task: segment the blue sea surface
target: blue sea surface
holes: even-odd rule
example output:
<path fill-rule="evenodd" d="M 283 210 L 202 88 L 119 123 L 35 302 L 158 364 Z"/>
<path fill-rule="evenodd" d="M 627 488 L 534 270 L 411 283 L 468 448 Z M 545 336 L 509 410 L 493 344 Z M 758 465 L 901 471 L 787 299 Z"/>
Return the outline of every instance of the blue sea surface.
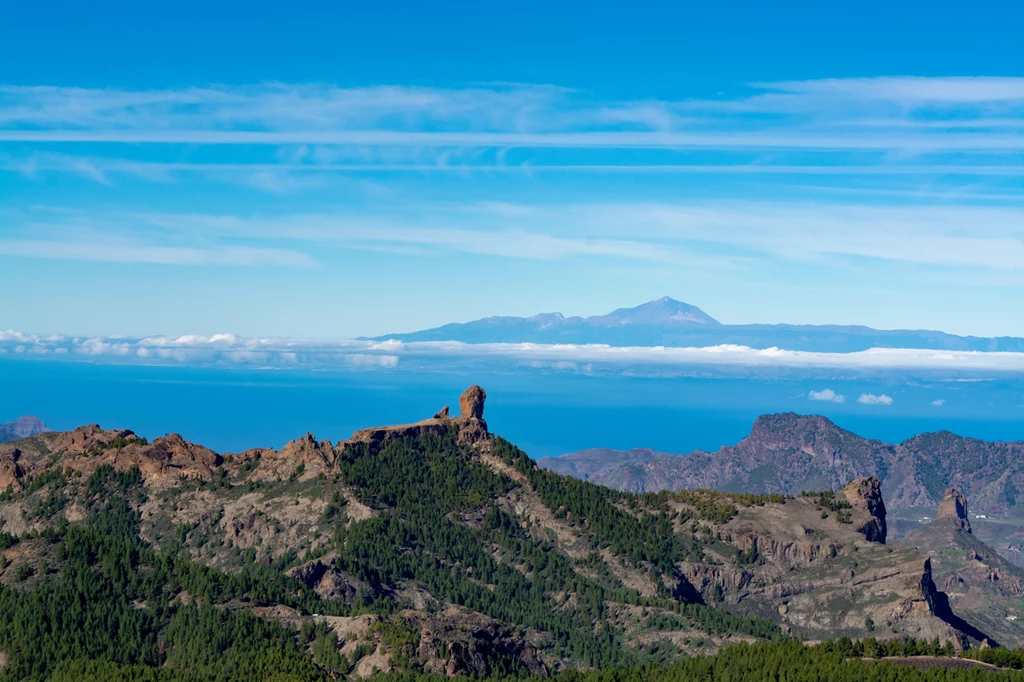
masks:
<path fill-rule="evenodd" d="M 346 438 L 357 428 L 421 420 L 448 404 L 456 414 L 459 393 L 469 385 L 479 382 L 488 392 L 485 416 L 491 429 L 538 458 L 594 447 L 627 448 L 644 447 L 674 453 L 716 449 L 743 439 L 757 415 L 773 412 L 818 413 L 861 435 L 894 443 L 921 432 L 947 429 L 962 435 L 991 440 L 1024 440 L 1024 381 L 1019 377 L 972 382 L 906 380 L 895 377 L 867 380 L 712 378 L 646 378 L 533 372 L 453 373 L 398 370 L 350 371 L 266 370 L 219 367 L 135 366 L 52 360 L 0 359 L 0 423 L 29 413 L 40 417 L 53 429 L 63 430 L 87 423 L 130 429 L 151 439 L 172 432 L 222 452 L 235 452 L 252 447 L 277 447 L 306 432 L 335 441 Z M 809 392 L 828 388 L 848 396 L 843 404 L 809 400 Z M 885 394 L 893 398 L 892 405 L 864 405 L 856 402 L 860 393 Z"/>

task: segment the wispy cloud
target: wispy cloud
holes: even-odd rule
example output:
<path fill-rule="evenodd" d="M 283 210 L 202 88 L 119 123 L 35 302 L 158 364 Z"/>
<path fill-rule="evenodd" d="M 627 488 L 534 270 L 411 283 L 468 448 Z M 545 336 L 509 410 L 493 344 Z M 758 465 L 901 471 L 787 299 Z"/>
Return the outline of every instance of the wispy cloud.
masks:
<path fill-rule="evenodd" d="M 888 406 L 893 404 L 893 398 L 885 394 L 878 395 L 867 393 L 859 395 L 858 402 L 867 405 L 877 405 Z"/>
<path fill-rule="evenodd" d="M 34 152 L 22 156 L 0 155 L 0 169 L 32 177 L 47 172 L 63 172 L 74 173 L 106 183 L 110 174 L 132 175 L 157 180 L 169 180 L 172 173 L 228 174 L 286 173 L 303 174 L 363 173 L 410 173 L 565 174 L 569 173 L 735 175 L 834 176 L 953 176 L 1024 177 L 1024 165 L 965 165 L 945 164 L 923 165 L 887 165 L 856 163 L 827 165 L 818 163 L 795 165 L 756 163 L 710 164 L 692 163 L 549 164 L 523 163 L 512 165 L 492 163 L 445 163 L 439 160 L 433 163 L 346 162 L 342 163 L 325 162 L 309 163 L 293 162 L 287 154 L 279 155 L 280 162 L 252 163 L 201 162 L 159 162 L 110 157 L 80 157 L 69 154 Z M 298 160 L 308 159 L 308 150 Z"/>
<path fill-rule="evenodd" d="M 474 254 L 514 259 L 543 260 L 582 258 L 702 266 L 733 270 L 747 266 L 753 259 L 769 257 L 802 262 L 858 259 L 1012 273 L 1024 271 L 1024 208 L 956 205 L 900 206 L 735 201 L 724 203 L 671 204 L 638 202 L 563 204 L 518 204 L 483 202 L 459 204 L 414 202 L 383 208 L 339 211 L 335 214 L 291 213 L 275 216 L 187 213 L 104 213 L 98 214 L 21 212 L 7 214 L 7 237 L 0 239 L 0 253 L 20 256 L 171 263 L 278 264 L 304 268 L 313 264 L 310 249 L 391 249 Z"/>
<path fill-rule="evenodd" d="M 27 142 L 99 143 L 325 145 L 425 147 L 640 148 L 871 150 L 936 151 L 947 150 L 1004 152 L 1024 148 L 1024 138 L 1011 130 L 1024 111 L 1024 78 L 893 78 L 837 79 L 753 84 L 753 95 L 713 101 L 609 101 L 550 85 L 518 85 L 445 89 L 399 86 L 341 88 L 326 84 L 268 84 L 240 87 L 218 86 L 139 91 L 53 87 L 0 86 L 0 140 Z M 998 129 L 963 129 L 964 120 L 989 121 L 994 110 L 1001 116 Z M 749 114 L 782 115 L 767 119 Z M 936 130 L 948 118 L 949 128 Z"/>
<path fill-rule="evenodd" d="M 932 401 L 931 401 L 930 405 L 936 407 L 941 407 L 945 405 L 947 400 L 943 399 L 937 399 Z"/>
<path fill-rule="evenodd" d="M 181 247 L 111 242 L 101 243 L 78 241 L 0 239 L 0 255 L 47 259 L 173 265 L 279 266 L 304 268 L 316 266 L 315 260 L 306 253 L 290 250 L 233 246 L 222 246 L 207 248 Z"/>

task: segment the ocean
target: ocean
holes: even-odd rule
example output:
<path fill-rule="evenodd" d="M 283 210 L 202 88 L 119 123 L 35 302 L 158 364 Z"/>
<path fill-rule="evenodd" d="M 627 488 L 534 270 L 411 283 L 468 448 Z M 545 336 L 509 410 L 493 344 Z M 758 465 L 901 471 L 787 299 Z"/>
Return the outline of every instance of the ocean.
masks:
<path fill-rule="evenodd" d="M 0 423 L 28 413 L 41 417 L 52 429 L 63 430 L 87 423 L 130 429 L 151 439 L 173 431 L 223 453 L 254 447 L 277 447 L 307 432 L 335 441 L 348 437 L 357 428 L 426 419 L 447 403 L 456 414 L 460 391 L 477 382 L 488 391 L 485 416 L 492 431 L 514 442 L 536 458 L 558 455 L 588 447 L 645 448 L 678 453 L 733 444 L 747 434 L 756 416 L 771 412 L 818 413 L 863 436 L 896 442 L 921 432 L 947 429 L 958 434 L 990 440 L 1024 440 L 1024 381 L 1019 377 L 973 381 L 925 381 L 891 376 L 885 379 L 727 378 L 650 378 L 533 371 L 460 373 L 378 369 L 341 371 L 265 370 L 218 367 L 139 366 L 51 360 L 0 359 Z M 810 400 L 809 393 L 827 388 L 846 397 L 843 403 Z M 868 405 L 857 402 L 860 394 L 888 395 L 893 403 Z"/>

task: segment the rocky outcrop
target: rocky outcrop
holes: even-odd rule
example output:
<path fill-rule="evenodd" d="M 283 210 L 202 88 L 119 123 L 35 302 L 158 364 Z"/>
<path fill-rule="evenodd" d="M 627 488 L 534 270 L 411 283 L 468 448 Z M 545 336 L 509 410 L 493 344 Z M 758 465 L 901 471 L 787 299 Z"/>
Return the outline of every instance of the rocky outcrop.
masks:
<path fill-rule="evenodd" d="M 453 606 L 438 614 L 407 611 L 402 613 L 403 619 L 420 631 L 419 645 L 416 653 L 425 673 L 436 675 L 485 677 L 499 672 L 499 666 L 504 666 L 509 659 L 515 659 L 531 676 L 548 678 L 548 670 L 534 645 L 522 637 L 517 636 L 497 621 L 481 614 Z"/>
<path fill-rule="evenodd" d="M 460 398 L 460 417 L 464 419 L 483 419 L 484 404 L 486 399 L 486 392 L 478 385 L 473 385 L 463 392 Z"/>
<path fill-rule="evenodd" d="M 221 456 L 208 448 L 187 441 L 178 434 L 172 434 L 156 439 L 151 445 L 135 439 L 134 433 L 128 430 L 104 431 L 94 424 L 61 435 L 55 444 L 55 449 L 64 449 L 71 453 L 81 453 L 65 459 L 63 466 L 89 475 L 102 465 L 110 465 L 122 472 L 138 467 L 146 485 L 175 485 L 181 476 L 211 480 L 215 470 L 222 462 Z"/>
<path fill-rule="evenodd" d="M 222 463 L 222 457 L 206 447 L 187 441 L 178 434 L 170 434 L 155 440 L 151 445 L 140 447 L 138 452 L 133 452 L 133 448 L 126 448 L 118 454 L 119 460 L 139 467 L 144 478 L 169 477 L 176 479 L 181 476 L 209 480 L 213 477 L 214 469 Z"/>
<path fill-rule="evenodd" d="M 460 416 L 454 419 L 450 418 L 447 405 L 431 418 L 410 424 L 379 427 L 357 430 L 349 440 L 339 442 L 338 447 L 342 449 L 356 443 L 365 443 L 375 448 L 393 439 L 429 435 L 442 435 L 453 426 L 457 429 L 459 444 L 469 445 L 486 440 L 489 436 L 486 423 L 483 419 L 484 403 L 486 399 L 486 392 L 479 386 L 473 385 L 460 396 Z"/>
<path fill-rule="evenodd" d="M 336 568 L 326 558 L 309 561 L 288 571 L 287 574 L 315 591 L 324 600 L 340 600 L 353 604 L 369 603 L 381 596 L 383 592 L 379 586 L 372 585 Z"/>
<path fill-rule="evenodd" d="M 0 458 L 0 492 L 10 489 L 15 492 L 19 492 L 25 488 L 22 482 L 25 472 L 19 463 L 21 452 L 19 449 L 15 449 L 8 453 L 4 453 Z"/>
<path fill-rule="evenodd" d="M 842 489 L 841 494 L 855 509 L 866 511 L 869 518 L 858 524 L 857 531 L 863 534 L 868 541 L 885 544 L 887 532 L 886 519 L 886 508 L 882 497 L 880 481 L 873 477 L 866 477 L 852 481 Z"/>
<path fill-rule="evenodd" d="M 479 385 L 473 385 L 463 392 L 460 398 L 460 417 L 456 420 L 459 429 L 458 440 L 460 444 L 470 445 L 486 440 L 488 436 L 487 425 L 483 418 L 486 393 Z"/>
<path fill-rule="evenodd" d="M 335 450 L 330 440 L 317 441 L 314 435 L 307 432 L 304 436 L 289 442 L 279 451 L 272 449 L 252 449 L 231 457 L 231 467 L 236 468 L 250 463 L 256 463 L 255 470 L 251 475 L 252 480 L 283 480 L 293 478 L 299 480 L 306 480 L 328 472 L 332 468 L 336 458 Z"/>
<path fill-rule="evenodd" d="M 102 448 L 111 443 L 118 440 L 126 440 L 136 437 L 133 431 L 125 429 L 113 430 L 104 430 L 97 424 L 90 424 L 59 435 L 52 446 L 55 451 L 63 451 L 69 453 L 79 453 Z"/>
<path fill-rule="evenodd" d="M 968 517 L 967 506 L 967 498 L 960 492 L 953 488 L 946 488 L 944 497 L 940 504 L 936 518 L 937 520 L 946 519 L 952 519 L 958 525 L 960 529 L 970 533 L 971 529 Z"/>

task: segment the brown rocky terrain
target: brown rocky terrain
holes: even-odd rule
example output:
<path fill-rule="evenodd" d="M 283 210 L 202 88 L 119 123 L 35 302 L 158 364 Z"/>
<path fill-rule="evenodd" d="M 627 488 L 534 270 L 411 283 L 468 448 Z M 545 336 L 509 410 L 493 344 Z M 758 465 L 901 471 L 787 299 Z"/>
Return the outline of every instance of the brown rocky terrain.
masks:
<path fill-rule="evenodd" d="M 913 547 L 929 558 L 935 583 L 948 601 L 948 608 L 979 631 L 973 636 L 988 639 L 992 645 L 1016 641 L 1020 627 L 1018 618 L 1024 616 L 1021 612 L 1021 601 L 1024 596 L 1024 570 L 1010 562 L 973 535 L 967 520 L 967 500 L 963 494 L 951 488 L 942 502 L 935 520 L 902 538 L 900 543 Z"/>
<path fill-rule="evenodd" d="M 643 656 L 707 652 L 727 643 L 767 636 L 774 628 L 812 640 L 848 636 L 940 638 L 963 648 L 990 637 L 1004 644 L 1024 644 L 1024 623 L 1004 619 L 995 627 L 991 605 L 1020 597 L 1020 580 L 1014 568 L 951 519 L 942 519 L 976 558 L 952 572 L 943 551 L 890 542 L 887 523 L 886 485 L 876 477 L 851 475 L 870 461 L 875 448 L 816 419 L 758 420 L 756 443 L 742 444 L 768 472 L 760 481 L 782 481 L 781 461 L 791 458 L 831 473 L 835 485 L 804 472 L 813 489 L 830 491 L 804 496 L 763 496 L 696 490 L 646 497 L 626 495 L 509 460 L 508 447 L 489 434 L 484 419 L 485 391 L 473 386 L 461 397 L 459 418 L 443 410 L 422 422 L 360 430 L 337 444 L 306 434 L 280 448 L 221 455 L 173 434 L 148 442 L 129 431 L 87 426 L 70 432 L 41 434 L 0 446 L 0 482 L 7 482 L 0 503 L 4 531 L 21 535 L 65 522 L 88 522 L 98 505 L 96 478 L 109 470 L 125 476 L 141 539 L 149 546 L 232 573 L 261 567 L 309 588 L 322 600 L 348 605 L 356 616 L 324 616 L 270 603 L 237 605 L 291 626 L 325 621 L 356 675 L 415 669 L 440 674 L 482 674 L 516 668 L 540 675 L 583 664 L 580 649 L 554 637 L 561 623 L 585 606 L 603 614 L 587 627 L 610 627 L 619 648 Z M 15 578 L 46 542 L 7 551 L 0 582 Z M 525 579 L 528 585 L 500 611 L 488 606 L 486 594 L 498 594 Z M 543 617 L 517 615 L 517 601 L 541 589 Z M 375 552 L 398 551 L 376 565 L 353 554 L 356 540 Z M 664 551 L 634 542 L 652 524 L 662 524 L 651 537 L 673 545 Z M 468 471 L 473 490 L 462 491 L 442 481 Z M 542 591 L 539 575 L 554 564 L 563 573 Z M 755 480 L 706 455 L 709 469 Z M 371 544 L 384 533 L 398 533 L 384 548 Z M 439 494 L 448 496 L 450 507 L 431 508 Z M 444 540 L 422 535 L 434 527 L 443 529 Z M 405 494 L 417 513 L 399 512 Z M 437 476 L 436 487 L 407 490 Z M 419 471 L 393 487 L 389 479 Z M 796 433 L 785 434 L 785 422 L 795 423 Z M 475 540 L 459 545 L 462 530 Z M 453 593 L 447 583 L 462 579 Z"/>

